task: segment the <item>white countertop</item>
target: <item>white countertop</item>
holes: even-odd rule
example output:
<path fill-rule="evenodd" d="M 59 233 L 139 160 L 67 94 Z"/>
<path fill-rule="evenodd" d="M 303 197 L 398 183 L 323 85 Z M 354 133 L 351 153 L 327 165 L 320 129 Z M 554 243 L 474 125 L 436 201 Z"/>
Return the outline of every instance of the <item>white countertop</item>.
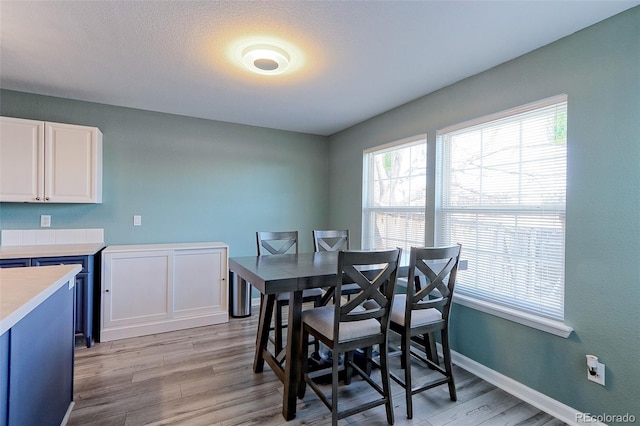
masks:
<path fill-rule="evenodd" d="M 5 333 L 60 288 L 68 282 L 75 286 L 75 275 L 81 271 L 81 265 L 57 265 L 55 266 L 8 268 L 0 269 L 0 335 Z"/>
<path fill-rule="evenodd" d="M 85 243 L 81 244 L 62 244 L 40 245 L 28 245 L 6 246 L 0 246 L 0 259 L 30 258 L 41 257 L 75 256 L 86 255 L 94 255 L 104 247 L 104 243 Z"/>

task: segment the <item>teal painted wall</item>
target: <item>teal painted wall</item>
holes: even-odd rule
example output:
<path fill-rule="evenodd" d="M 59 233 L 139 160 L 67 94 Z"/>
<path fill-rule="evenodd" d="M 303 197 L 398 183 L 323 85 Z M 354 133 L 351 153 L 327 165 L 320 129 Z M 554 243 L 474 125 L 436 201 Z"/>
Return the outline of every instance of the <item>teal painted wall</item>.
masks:
<path fill-rule="evenodd" d="M 300 251 L 312 251 L 311 230 L 328 225 L 328 143 L 325 137 L 213 121 L 10 91 L 0 91 L 0 114 L 6 116 L 96 126 L 103 132 L 103 203 L 93 205 L 0 203 L 0 229 L 38 229 L 40 214 L 51 214 L 53 228 L 105 228 L 105 242 L 109 245 L 172 242 L 223 241 L 230 245 L 230 255 L 255 255 L 255 231 L 260 230 L 300 230 Z M 142 227 L 133 227 L 133 214 L 142 215 Z"/>
<path fill-rule="evenodd" d="M 453 308 L 453 347 L 461 353 L 578 410 L 595 414 L 633 413 L 640 418 L 637 394 L 640 384 L 640 122 L 640 7 L 636 8 L 555 43 L 381 115 L 328 138 L 8 91 L 0 91 L 0 115 L 98 126 L 104 133 L 104 203 L 99 205 L 50 205 L 0 203 L 0 229 L 38 229 L 40 214 L 52 214 L 52 228 L 104 227 L 106 244 L 206 241 L 226 241 L 233 256 L 255 253 L 254 232 L 259 229 L 298 229 L 301 233 L 301 251 L 311 251 L 311 229 L 322 226 L 351 229 L 354 249 L 359 247 L 361 220 L 362 149 L 427 132 L 431 168 L 433 164 L 436 129 L 564 92 L 569 96 L 566 288 L 566 322 L 576 330 L 567 340 L 457 305 Z M 607 387 L 601 387 L 585 379 L 585 354 L 594 353 L 607 365 Z M 133 214 L 142 214 L 143 227 L 132 227 Z"/>
<path fill-rule="evenodd" d="M 362 153 L 364 149 L 423 133 L 428 135 L 430 167 L 434 165 L 436 129 L 562 93 L 568 93 L 568 161 L 565 322 L 575 330 L 568 340 L 458 305 L 453 310 L 452 347 L 462 354 L 582 412 L 616 414 L 632 413 L 640 420 L 640 406 L 637 395 L 640 381 L 640 6 L 526 55 L 416 100 L 330 137 L 330 221 L 333 226 L 350 227 L 356 242 L 360 239 L 361 209 Z M 606 388 L 586 380 L 585 354 L 596 354 L 606 366 Z"/>

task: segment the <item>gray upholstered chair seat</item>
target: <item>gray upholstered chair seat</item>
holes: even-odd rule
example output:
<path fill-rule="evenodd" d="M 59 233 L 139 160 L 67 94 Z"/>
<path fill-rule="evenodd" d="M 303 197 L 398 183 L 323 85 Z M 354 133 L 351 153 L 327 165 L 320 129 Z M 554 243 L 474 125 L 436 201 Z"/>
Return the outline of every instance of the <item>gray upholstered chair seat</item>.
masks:
<path fill-rule="evenodd" d="M 303 311 L 302 318 L 304 322 L 321 333 L 329 339 L 334 341 L 333 329 L 334 331 L 334 316 L 335 310 L 333 305 Z M 375 334 L 380 333 L 381 329 L 379 321 L 375 319 L 368 319 L 370 320 L 356 321 L 351 323 L 347 322 L 340 325 L 340 342 L 343 342 Z M 354 311 L 363 312 L 364 308 L 355 308 Z"/>
<path fill-rule="evenodd" d="M 413 310 L 411 314 L 411 327 L 413 328 L 437 322 L 442 320 L 442 313 L 435 308 L 430 308 L 424 309 Z M 394 298 L 391 310 L 391 322 L 403 326 L 405 325 L 406 299 L 406 294 L 396 294 Z"/>

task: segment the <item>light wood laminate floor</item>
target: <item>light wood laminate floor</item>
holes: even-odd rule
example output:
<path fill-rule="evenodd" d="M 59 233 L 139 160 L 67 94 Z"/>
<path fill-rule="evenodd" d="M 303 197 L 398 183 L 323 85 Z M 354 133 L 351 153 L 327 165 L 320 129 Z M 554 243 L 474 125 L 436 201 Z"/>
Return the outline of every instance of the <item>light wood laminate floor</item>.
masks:
<path fill-rule="evenodd" d="M 252 365 L 258 316 L 255 310 L 251 318 L 231 319 L 230 323 L 96 344 L 91 349 L 77 348 L 75 355 L 75 405 L 67 425 L 212 425 L 221 426 L 244 425 L 330 425 L 330 412 L 310 389 L 303 400 L 298 400 L 297 417 L 288 423 L 281 415 L 283 385 L 266 365 L 263 373 L 253 374 Z M 455 366 L 455 374 L 458 402 L 450 401 L 446 385 L 414 396 L 414 419 L 407 420 L 403 390 L 397 383 L 392 385 L 396 425 L 488 425 L 560 425 L 564 423 Z M 384 406 L 339 421 L 340 425 L 386 425 Z M 370 388 L 357 377 L 350 385 L 341 387 L 340 403 L 349 404 L 370 396 Z M 425 369 L 413 374 L 417 376 L 435 373 Z M 399 358 L 395 356 L 390 363 L 398 369 Z M 374 370 L 373 378 L 379 379 L 379 374 Z"/>

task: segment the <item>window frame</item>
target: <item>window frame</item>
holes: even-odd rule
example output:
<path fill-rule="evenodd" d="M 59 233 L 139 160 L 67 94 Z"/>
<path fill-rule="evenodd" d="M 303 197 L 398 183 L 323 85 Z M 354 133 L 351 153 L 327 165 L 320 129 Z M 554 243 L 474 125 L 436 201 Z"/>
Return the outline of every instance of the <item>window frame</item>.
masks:
<path fill-rule="evenodd" d="M 439 181 L 441 174 L 441 168 L 439 142 L 439 135 L 459 129 L 503 118 L 507 115 L 514 115 L 531 110 L 536 105 L 551 104 L 561 102 L 568 102 L 567 94 L 562 94 L 492 114 L 446 127 L 436 132 L 435 142 L 427 139 L 427 134 L 422 134 L 398 140 L 363 150 L 363 167 L 362 218 L 362 249 L 372 248 L 368 238 L 369 216 L 372 211 L 385 211 L 384 207 L 367 206 L 367 201 L 371 196 L 370 191 L 372 190 L 369 180 L 370 167 L 368 155 L 374 153 L 401 147 L 405 145 L 424 143 L 426 159 L 425 205 L 421 207 L 410 207 L 405 211 L 416 211 L 421 208 L 420 213 L 424 213 L 424 245 L 433 245 L 437 238 L 436 209 L 436 202 L 440 196 Z M 557 320 L 518 310 L 502 305 L 471 297 L 455 292 L 452 300 L 457 304 L 565 338 L 571 335 L 573 328 L 565 324 L 564 320 Z M 463 247 L 460 269 L 462 275 L 470 260 L 465 259 L 465 251 Z M 565 203 L 565 226 L 566 224 L 566 201 Z M 393 210 L 400 211 L 397 207 Z"/>
<path fill-rule="evenodd" d="M 567 94 L 562 94 L 503 111 L 453 125 L 440 130 L 436 133 L 436 169 L 434 175 L 435 180 L 434 219 L 434 239 L 436 243 L 443 241 L 440 234 L 439 223 L 442 217 L 443 177 L 443 139 L 445 135 L 482 125 L 519 116 L 519 115 L 561 103 L 569 103 Z M 519 309 L 514 305 L 510 306 L 490 300 L 480 299 L 472 293 L 457 292 L 454 295 L 454 302 L 487 313 L 554 334 L 566 338 L 571 334 L 572 328 L 564 324 L 564 295 L 565 283 L 564 260 L 563 258 L 562 285 L 562 318 L 552 318 L 526 310 Z M 562 218 L 566 230 L 566 200 L 562 212 Z M 513 209 L 523 213 L 527 211 L 527 207 Z M 458 207 L 456 211 L 464 211 L 465 207 Z M 478 209 L 470 208 L 466 211 L 472 212 Z M 562 252 L 564 256 L 566 246 L 563 245 Z M 451 211 L 451 207 L 447 205 L 446 210 Z M 562 243 L 566 243 L 566 234 Z M 464 255 L 464 242 L 463 244 L 463 259 Z"/>
<path fill-rule="evenodd" d="M 368 201 L 373 199 L 372 170 L 372 155 L 378 154 L 419 145 L 424 145 L 425 156 L 428 148 L 427 134 L 420 134 L 363 150 L 363 165 L 362 218 L 361 247 L 364 249 L 371 249 L 375 248 L 371 243 L 371 239 L 369 231 L 371 228 L 371 214 L 375 212 L 391 212 L 414 213 L 421 214 L 425 216 L 424 224 L 425 232 L 419 245 L 425 245 L 427 236 L 426 221 L 428 197 L 429 168 L 425 161 L 425 204 L 418 206 L 387 206 L 381 207 L 369 205 Z M 408 247 L 417 244 L 398 239 L 402 244 L 397 245 L 403 248 L 402 259 L 408 261 Z"/>

